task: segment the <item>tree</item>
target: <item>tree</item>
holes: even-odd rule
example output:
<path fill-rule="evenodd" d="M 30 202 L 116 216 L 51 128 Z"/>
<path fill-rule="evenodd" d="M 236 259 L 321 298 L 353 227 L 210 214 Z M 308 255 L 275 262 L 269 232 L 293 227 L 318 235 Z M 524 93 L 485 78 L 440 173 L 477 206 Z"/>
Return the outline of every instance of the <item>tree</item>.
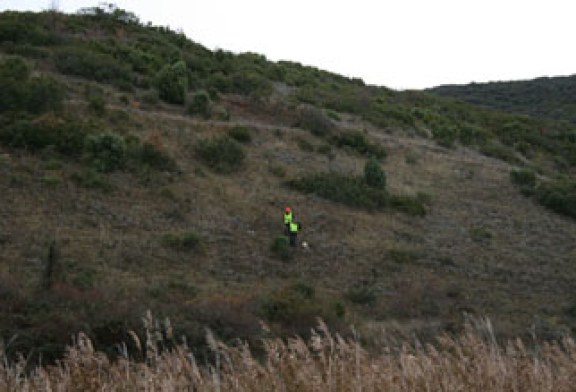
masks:
<path fill-rule="evenodd" d="M 158 72 L 157 81 L 159 93 L 159 97 L 166 102 L 176 104 L 184 104 L 187 90 L 187 69 L 184 61 L 178 61 L 171 65 L 167 65 Z"/>

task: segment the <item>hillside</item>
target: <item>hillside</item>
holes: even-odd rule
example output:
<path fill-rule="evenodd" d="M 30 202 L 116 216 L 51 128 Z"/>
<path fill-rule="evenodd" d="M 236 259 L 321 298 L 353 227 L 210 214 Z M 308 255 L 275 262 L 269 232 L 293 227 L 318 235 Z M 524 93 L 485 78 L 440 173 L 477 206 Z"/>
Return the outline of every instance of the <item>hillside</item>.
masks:
<path fill-rule="evenodd" d="M 318 316 L 346 336 L 353 324 L 368 347 L 376 347 L 384 329 L 393 335 L 429 338 L 439 332 L 462 330 L 464 312 L 493 318 L 498 336 L 526 335 L 531 325 L 541 338 L 554 339 L 576 328 L 574 296 L 576 215 L 574 172 L 576 161 L 576 133 L 562 123 L 501 112 L 418 92 L 398 92 L 291 62 L 272 63 L 259 55 L 212 52 L 169 29 L 143 24 L 129 11 L 94 8 L 75 15 L 6 12 L 0 15 L 0 270 L 0 332 L 9 356 L 21 351 L 46 360 L 57 357 L 74 332 L 85 331 L 99 348 L 112 354 L 149 309 L 159 318 L 169 317 L 178 333 L 200 347 L 207 326 L 223 341 L 309 333 Z M 283 240 L 282 211 L 290 205 L 304 228 L 298 237 L 309 244 L 309 248 L 287 249 Z M 381 167 L 386 186 L 369 181 Z M 269 325 L 270 332 L 261 328 L 260 319 Z M 369 161 L 376 172 L 365 173 Z"/>
<path fill-rule="evenodd" d="M 429 92 L 442 96 L 456 98 L 471 103 L 509 112 L 541 117 L 570 122 L 573 126 L 576 122 L 576 75 L 562 77 L 543 77 L 532 80 L 503 82 L 475 83 L 464 85 L 446 85 L 426 90 Z"/>

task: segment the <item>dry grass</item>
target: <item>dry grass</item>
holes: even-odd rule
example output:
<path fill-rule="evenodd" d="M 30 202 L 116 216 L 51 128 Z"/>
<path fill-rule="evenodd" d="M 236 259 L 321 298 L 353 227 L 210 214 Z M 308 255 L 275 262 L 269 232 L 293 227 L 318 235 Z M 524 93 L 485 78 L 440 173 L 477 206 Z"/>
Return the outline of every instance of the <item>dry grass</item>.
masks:
<path fill-rule="evenodd" d="M 126 353 L 121 359 L 113 361 L 95 350 L 86 335 L 79 334 L 74 345 L 68 348 L 65 358 L 56 365 L 41 367 L 27 372 L 25 360 L 9 365 L 4 361 L 0 366 L 0 390 L 7 391 L 121 391 L 131 390 L 154 391 L 441 391 L 574 391 L 576 383 L 576 343 L 569 337 L 558 343 L 545 343 L 529 349 L 519 338 L 500 345 L 495 342 L 489 321 L 473 327 L 469 324 L 466 332 L 455 339 L 446 335 L 439 337 L 434 345 L 410 345 L 406 343 L 393 347 L 383 347 L 380 355 L 371 355 L 355 340 L 347 340 L 332 334 L 321 321 L 308 342 L 298 337 L 287 340 L 267 339 L 263 341 L 264 355 L 256 358 L 246 343 L 232 347 L 219 341 L 208 331 L 207 338 L 210 360 L 200 364 L 185 343 L 160 353 L 157 323 L 148 315 L 145 321 L 147 332 L 145 361 L 131 360 Z M 165 335 L 170 338 L 171 325 L 164 321 Z M 140 343 L 135 334 L 131 334 L 139 347 Z"/>

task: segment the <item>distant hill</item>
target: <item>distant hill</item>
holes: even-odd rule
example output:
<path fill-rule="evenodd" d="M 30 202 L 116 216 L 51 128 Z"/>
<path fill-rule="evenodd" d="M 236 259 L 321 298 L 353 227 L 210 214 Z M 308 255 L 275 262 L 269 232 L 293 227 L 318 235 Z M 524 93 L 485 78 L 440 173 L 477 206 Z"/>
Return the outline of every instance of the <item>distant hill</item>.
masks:
<path fill-rule="evenodd" d="M 462 330 L 465 314 L 491 315 L 498 336 L 527 334 L 531 325 L 538 336 L 553 340 L 576 328 L 574 285 L 576 278 L 576 128 L 563 121 L 496 110 L 425 92 L 399 92 L 290 61 L 272 62 L 260 54 L 209 50 L 180 33 L 139 21 L 131 12 L 109 7 L 86 9 L 77 14 L 1 12 L 0 16 L 0 339 L 9 358 L 21 352 L 44 363 L 59 356 L 73 334 L 84 330 L 98 347 L 114 357 L 125 342 L 132 354 L 136 343 L 129 331 L 141 331 L 141 318 L 149 309 L 162 323 L 148 323 L 152 335 L 172 321 L 174 336 L 185 336 L 192 347 L 205 347 L 206 326 L 227 343 L 242 339 L 258 345 L 261 337 L 307 335 L 319 315 L 333 330 L 349 337 L 352 324 L 365 345 L 377 351 L 384 330 L 395 336 L 432 340 L 438 333 Z M 308 248 L 288 248 L 282 218 L 285 206 L 291 206 Z"/>
<path fill-rule="evenodd" d="M 470 103 L 514 113 L 518 113 L 541 117 L 567 121 L 576 125 L 576 75 L 562 77 L 543 77 L 532 80 L 522 81 L 475 83 L 464 85 L 446 85 L 426 90 L 441 96 L 457 98 Z"/>

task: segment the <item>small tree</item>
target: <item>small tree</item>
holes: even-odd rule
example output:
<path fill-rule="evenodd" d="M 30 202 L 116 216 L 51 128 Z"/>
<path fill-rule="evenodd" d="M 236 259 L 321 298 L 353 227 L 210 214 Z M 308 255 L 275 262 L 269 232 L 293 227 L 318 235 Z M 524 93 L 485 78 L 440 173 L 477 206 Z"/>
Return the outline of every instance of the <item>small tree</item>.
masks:
<path fill-rule="evenodd" d="M 91 135 L 86 139 L 85 150 L 97 170 L 104 172 L 109 172 L 114 170 L 123 168 L 126 160 L 126 144 L 124 138 L 119 135 L 111 133 L 101 133 L 103 134 Z"/>
<path fill-rule="evenodd" d="M 179 61 L 171 65 L 167 65 L 159 71 L 157 78 L 157 81 L 159 93 L 159 97 L 166 102 L 176 104 L 184 104 L 187 90 L 187 69 L 184 61 Z"/>
<path fill-rule="evenodd" d="M 199 91 L 192 96 L 192 101 L 189 105 L 187 109 L 188 113 L 193 115 L 196 114 L 200 115 L 206 119 L 210 118 L 211 114 L 211 102 L 210 97 L 208 93 L 204 91 Z"/>
<path fill-rule="evenodd" d="M 366 163 L 364 167 L 364 179 L 367 185 L 374 188 L 381 189 L 386 189 L 386 176 L 379 163 L 376 158 L 372 157 Z"/>

